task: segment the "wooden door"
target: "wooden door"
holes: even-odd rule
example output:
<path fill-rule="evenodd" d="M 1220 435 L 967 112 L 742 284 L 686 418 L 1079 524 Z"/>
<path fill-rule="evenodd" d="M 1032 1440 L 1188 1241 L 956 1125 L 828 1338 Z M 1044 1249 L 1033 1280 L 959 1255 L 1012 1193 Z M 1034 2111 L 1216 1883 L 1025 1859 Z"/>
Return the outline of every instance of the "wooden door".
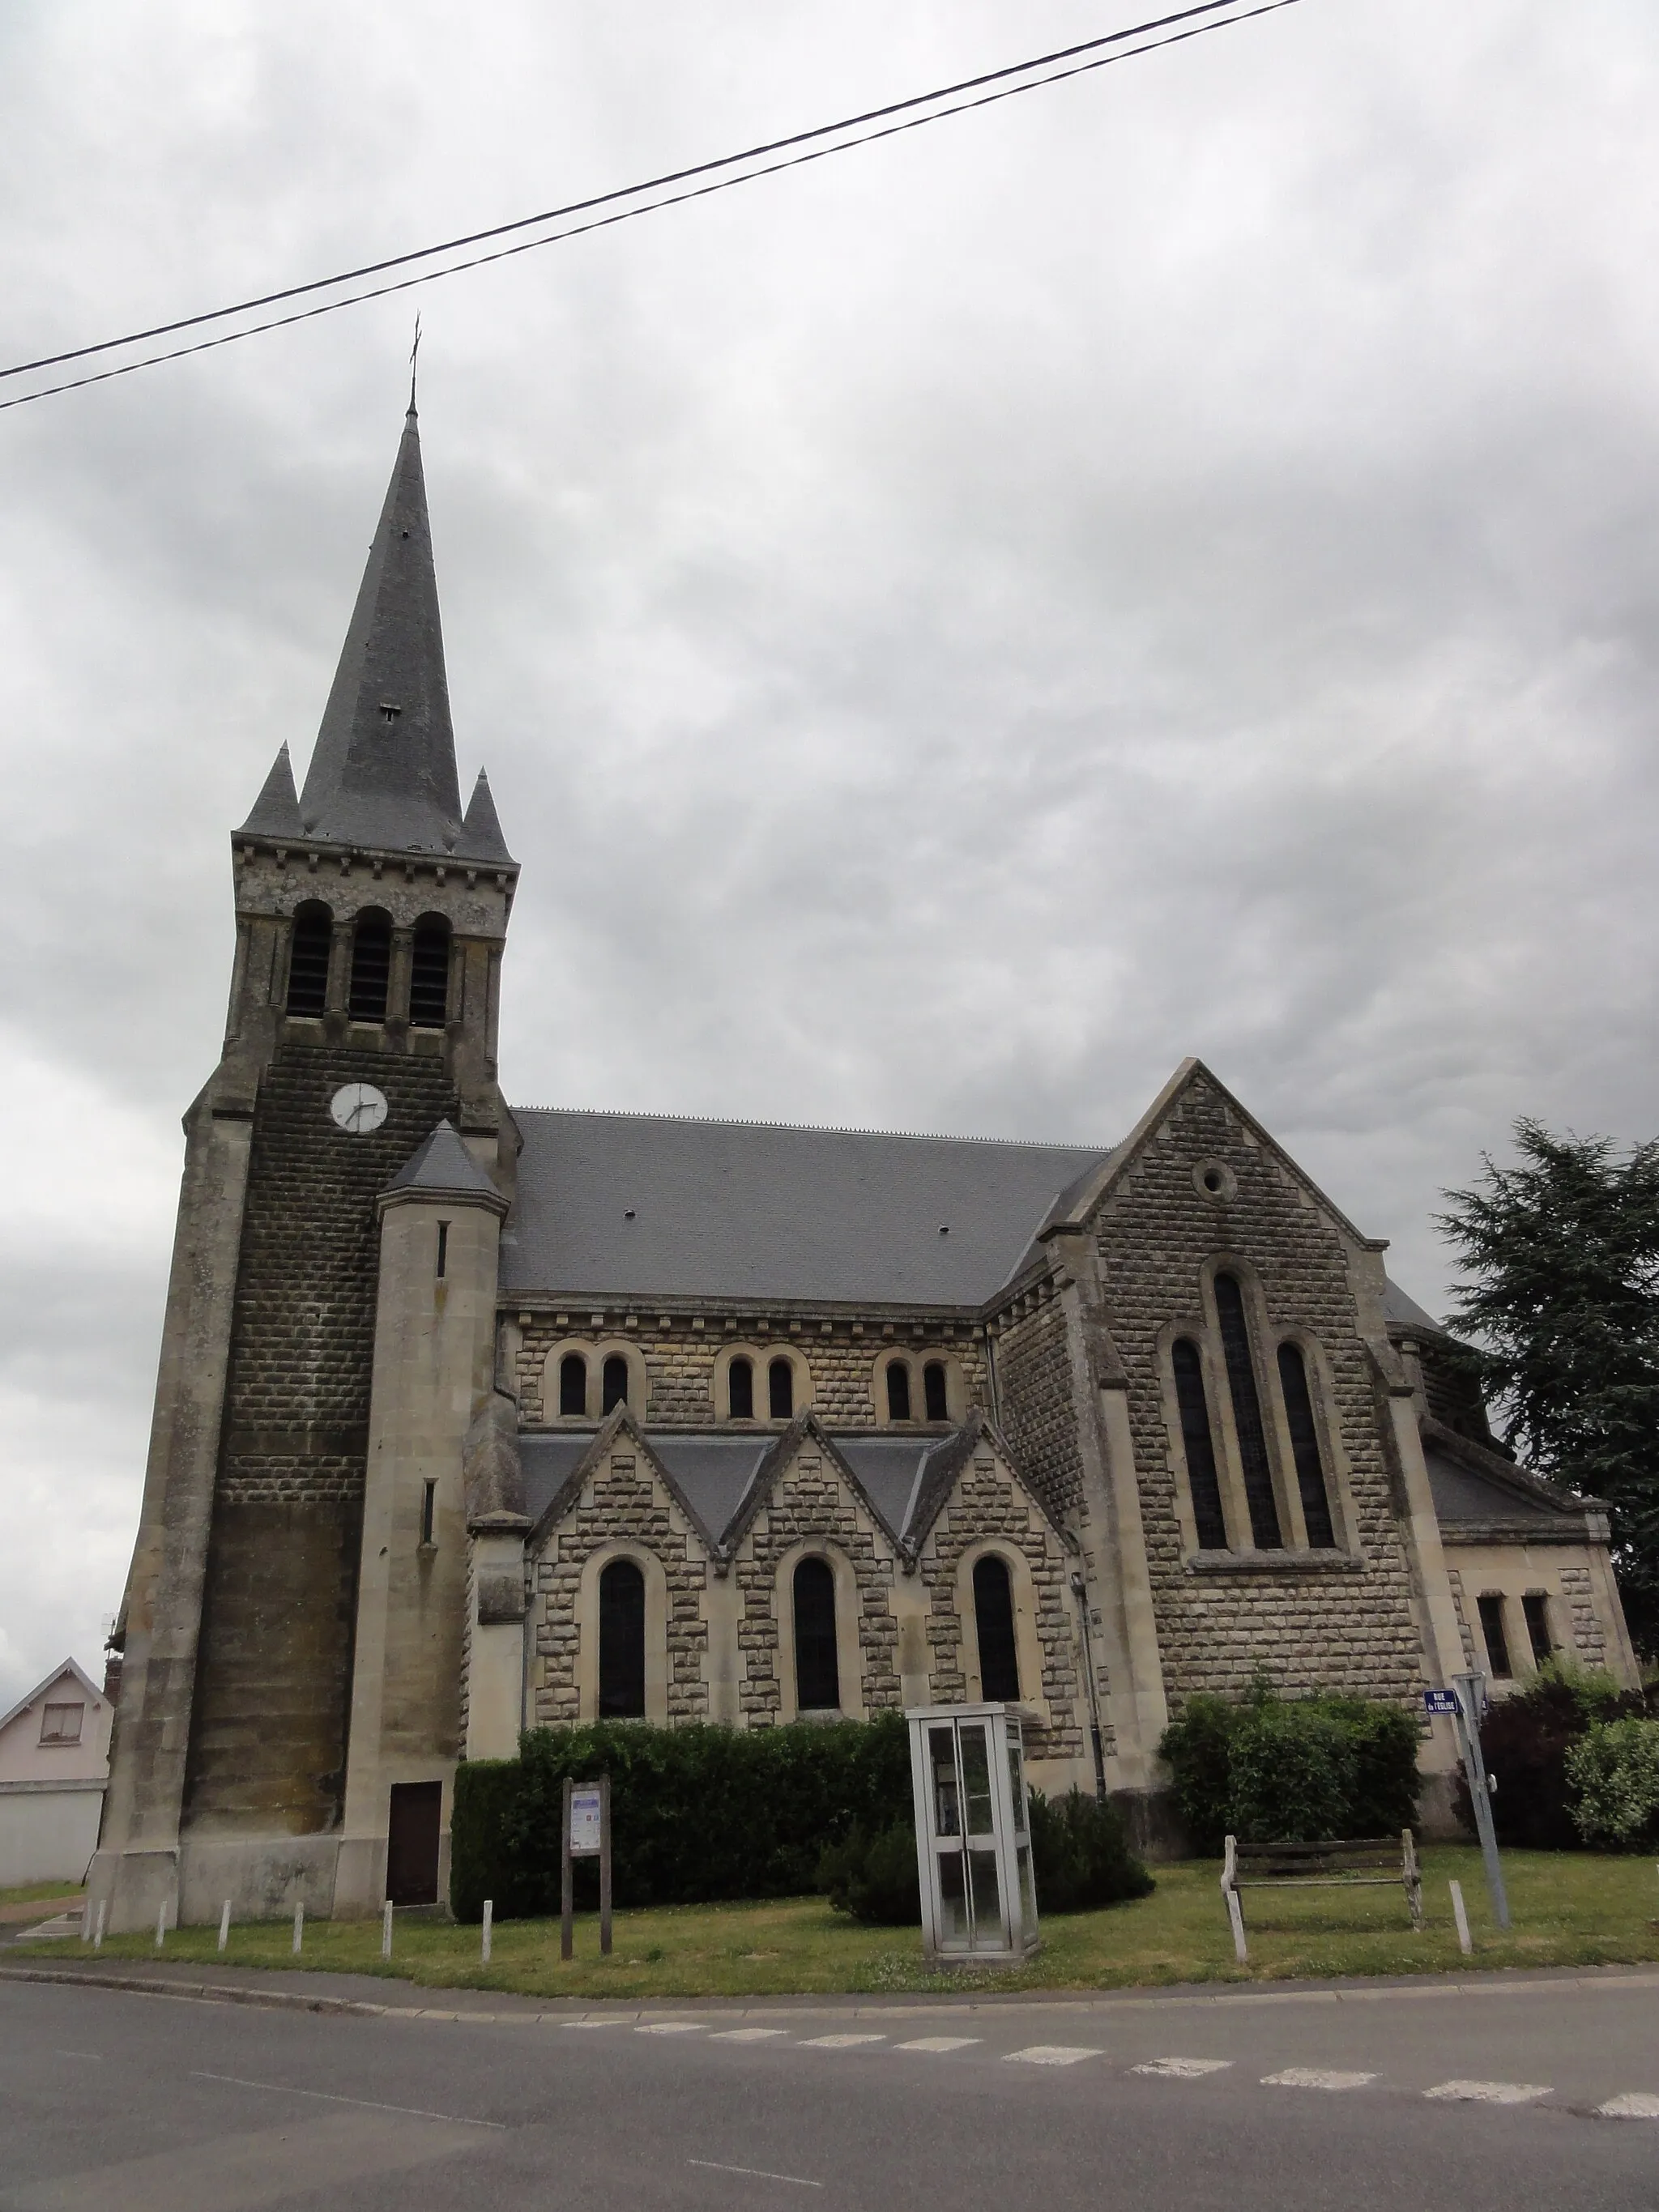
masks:
<path fill-rule="evenodd" d="M 391 1787 L 386 1884 L 386 1896 L 394 1905 L 435 1904 L 438 1900 L 439 1865 L 442 1785 L 439 1781 L 396 1784 Z"/>

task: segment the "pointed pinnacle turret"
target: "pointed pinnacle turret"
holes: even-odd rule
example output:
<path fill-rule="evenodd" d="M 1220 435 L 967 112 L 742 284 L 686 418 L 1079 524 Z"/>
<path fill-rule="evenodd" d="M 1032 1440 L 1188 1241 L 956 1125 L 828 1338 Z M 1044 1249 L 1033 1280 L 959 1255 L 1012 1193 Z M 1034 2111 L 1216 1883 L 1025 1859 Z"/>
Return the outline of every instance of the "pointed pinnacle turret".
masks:
<path fill-rule="evenodd" d="M 298 839 L 301 834 L 301 821 L 288 744 L 283 743 L 246 822 L 236 835 Z"/>
<path fill-rule="evenodd" d="M 498 819 L 486 771 L 481 768 L 465 813 L 458 855 L 471 860 L 513 864 Z"/>

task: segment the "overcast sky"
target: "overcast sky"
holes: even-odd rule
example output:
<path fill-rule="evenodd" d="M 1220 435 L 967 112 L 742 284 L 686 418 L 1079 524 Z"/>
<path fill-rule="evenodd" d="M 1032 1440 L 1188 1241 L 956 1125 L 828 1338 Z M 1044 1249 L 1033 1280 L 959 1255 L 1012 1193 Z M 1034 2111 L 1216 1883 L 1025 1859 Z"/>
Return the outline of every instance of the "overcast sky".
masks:
<path fill-rule="evenodd" d="M 1264 21 L 423 292 L 421 412 L 464 788 L 484 762 L 524 877 L 508 951 L 502 1078 L 514 1101 L 1106 1143 L 1125 1130 L 1182 1054 L 1204 1056 L 1438 1309 L 1447 1271 L 1428 1216 L 1522 1113 L 1627 1140 L 1654 1134 L 1656 501 L 1659 490 L 1659 216 L 1653 136 L 1659 16 L 1650 0 L 1307 0 Z M 408 295 L 0 417 L 0 657 L 9 826 L 5 875 L 0 1706 L 70 1649 L 90 1667 L 120 1595 L 138 1500 L 186 1104 L 216 1064 L 233 940 L 228 841 L 283 738 L 304 768 L 398 435 L 413 301 Z M 602 189 L 1133 21 L 1133 0 L 642 0 L 423 1 L 15 0 L 0 14 L 0 285 L 7 360 L 83 342 Z"/>

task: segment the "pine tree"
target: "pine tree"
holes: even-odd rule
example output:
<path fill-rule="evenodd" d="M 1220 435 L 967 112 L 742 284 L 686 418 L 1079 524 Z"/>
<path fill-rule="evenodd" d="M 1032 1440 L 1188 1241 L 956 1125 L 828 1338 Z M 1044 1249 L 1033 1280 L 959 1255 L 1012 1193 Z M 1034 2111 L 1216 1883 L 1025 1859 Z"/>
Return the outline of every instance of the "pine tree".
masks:
<path fill-rule="evenodd" d="M 1466 1279 L 1455 1285 L 1451 1325 L 1473 1338 L 1474 1358 L 1507 1446 L 1539 1474 L 1571 1492 L 1603 1498 L 1610 1504 L 1614 1563 L 1633 1639 L 1646 1654 L 1659 1654 L 1659 1139 L 1620 1154 L 1608 1139 L 1557 1136 L 1531 1118 L 1514 1125 L 1519 1164 L 1500 1168 L 1486 1154 L 1474 1188 L 1444 1192 L 1450 1209 L 1437 1223 L 1457 1252 Z"/>

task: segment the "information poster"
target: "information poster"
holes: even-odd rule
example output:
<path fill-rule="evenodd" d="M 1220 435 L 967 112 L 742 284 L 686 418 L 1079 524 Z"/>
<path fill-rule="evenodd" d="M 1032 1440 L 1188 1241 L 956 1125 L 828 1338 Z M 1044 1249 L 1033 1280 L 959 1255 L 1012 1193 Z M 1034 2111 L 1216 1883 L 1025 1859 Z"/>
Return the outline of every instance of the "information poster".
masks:
<path fill-rule="evenodd" d="M 569 1850 L 573 1856 L 599 1855 L 602 1847 L 601 1792 L 598 1787 L 580 1787 L 573 1790 L 570 1800 Z"/>

